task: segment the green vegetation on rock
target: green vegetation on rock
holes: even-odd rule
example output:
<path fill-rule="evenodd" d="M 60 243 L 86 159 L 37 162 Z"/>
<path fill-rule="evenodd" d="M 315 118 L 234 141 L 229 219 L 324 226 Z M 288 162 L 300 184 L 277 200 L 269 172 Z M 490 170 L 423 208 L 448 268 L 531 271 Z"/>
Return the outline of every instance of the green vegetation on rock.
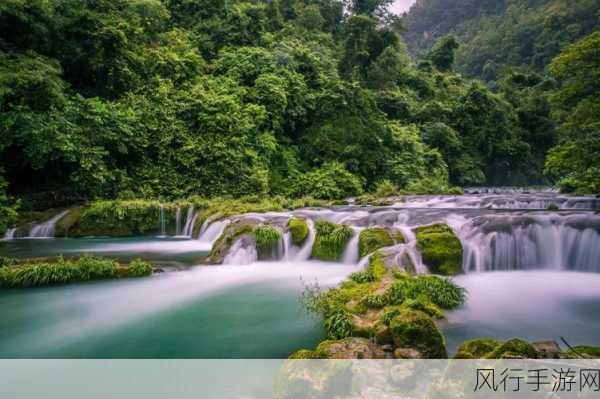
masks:
<path fill-rule="evenodd" d="M 231 223 L 225 228 L 223 232 L 213 245 L 209 254 L 208 259 L 211 263 L 221 263 L 228 253 L 233 244 L 244 235 L 250 236 L 256 226 L 256 222 L 248 221 L 237 221 Z"/>
<path fill-rule="evenodd" d="M 94 280 L 108 279 L 126 277 L 138 277 L 149 276 L 152 272 L 152 268 L 149 264 L 138 259 L 134 260 L 128 265 L 122 266 L 114 260 L 88 256 L 84 256 L 74 260 L 59 258 L 51 262 L 42 260 L 22 264 L 18 263 L 0 268 L 0 288 L 21 288 L 57 285 Z"/>
<path fill-rule="evenodd" d="M 393 245 L 394 241 L 389 233 L 386 229 L 382 228 L 371 228 L 360 231 L 359 239 L 359 255 L 361 258 L 381 248 Z"/>
<path fill-rule="evenodd" d="M 325 261 L 339 261 L 347 244 L 353 235 L 353 231 L 350 227 L 343 225 L 338 225 L 322 220 L 317 220 L 315 224 L 316 231 L 316 235 L 312 250 L 312 258 Z"/>
<path fill-rule="evenodd" d="M 279 241 L 282 237 L 281 233 L 279 229 L 273 226 L 269 225 L 259 225 L 254 228 L 250 234 L 254 241 L 258 252 L 259 259 L 270 259 Z"/>
<path fill-rule="evenodd" d="M 454 358 L 457 359 L 483 359 L 489 354 L 496 350 L 501 344 L 501 342 L 496 340 L 490 339 L 482 338 L 480 339 L 476 339 L 465 341 L 460 345 Z"/>
<path fill-rule="evenodd" d="M 449 226 L 442 224 L 436 224 L 415 229 L 418 249 L 421 253 L 424 264 L 428 266 L 432 272 L 450 276 L 458 274 L 462 272 L 462 264 L 463 250 L 460 241 Z"/>
<path fill-rule="evenodd" d="M 297 218 L 291 218 L 288 222 L 288 227 L 291 234 L 292 241 L 294 245 L 299 246 L 303 244 L 307 237 L 309 233 L 309 229 L 306 220 Z"/>

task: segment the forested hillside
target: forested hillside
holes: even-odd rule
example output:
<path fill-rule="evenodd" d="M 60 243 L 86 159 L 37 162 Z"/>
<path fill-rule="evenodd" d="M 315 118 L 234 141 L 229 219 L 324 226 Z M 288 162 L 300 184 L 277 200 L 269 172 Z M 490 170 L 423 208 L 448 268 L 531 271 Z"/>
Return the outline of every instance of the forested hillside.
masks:
<path fill-rule="evenodd" d="M 0 188 L 4 226 L 21 198 L 19 207 L 49 207 L 96 198 L 179 198 L 191 195 L 214 196 L 282 195 L 290 197 L 341 198 L 384 187 L 420 193 L 442 192 L 455 185 L 544 183 L 542 171 L 546 150 L 556 142 L 548 94 L 557 88 L 556 80 L 533 74 L 514 74 L 502 81 L 503 91 L 499 95 L 478 82 L 467 80 L 453 70 L 455 51 L 459 51 L 461 68 L 466 68 L 464 53 L 475 50 L 468 44 L 461 51 L 452 37 L 443 37 L 424 61 L 412 62 L 400 37 L 401 23 L 387 11 L 388 0 L 275 0 L 271 1 L 149 0 L 7 0 L 0 2 Z M 582 22 L 576 32 L 578 36 L 590 28 Z M 553 177 L 562 178 L 560 168 L 553 168 Z"/>
<path fill-rule="evenodd" d="M 457 70 L 468 76 L 491 81 L 498 79 L 508 67 L 520 67 L 531 68 L 538 72 L 543 72 L 552 59 L 566 46 L 591 33 L 600 27 L 600 0 L 419 0 L 402 21 L 407 28 L 404 37 L 411 52 L 418 56 L 425 55 L 438 38 L 450 32 L 457 33 L 461 42 L 461 46 L 457 53 Z"/>

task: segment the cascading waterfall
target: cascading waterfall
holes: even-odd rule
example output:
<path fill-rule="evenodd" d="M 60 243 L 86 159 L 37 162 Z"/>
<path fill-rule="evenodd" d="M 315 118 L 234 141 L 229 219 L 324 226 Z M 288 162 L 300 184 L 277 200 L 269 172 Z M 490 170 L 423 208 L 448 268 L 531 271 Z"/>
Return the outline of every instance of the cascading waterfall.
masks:
<path fill-rule="evenodd" d="M 357 227 L 353 227 L 353 236 L 348 242 L 342 256 L 342 263 L 347 264 L 357 264 L 359 260 L 359 242 L 360 232 L 364 229 Z"/>
<path fill-rule="evenodd" d="M 42 223 L 36 225 L 32 227 L 29 233 L 29 237 L 36 238 L 51 238 L 54 236 L 55 226 L 57 222 L 67 214 L 70 210 L 66 210 L 56 215 L 50 219 Z"/>
<path fill-rule="evenodd" d="M 15 234 L 16 230 L 16 228 L 11 228 L 7 230 L 6 231 L 4 236 L 4 240 L 10 240 L 14 239 Z"/>
<path fill-rule="evenodd" d="M 191 237 L 192 235 L 193 230 L 195 221 L 197 216 L 194 212 L 194 206 L 190 206 L 188 209 L 186 217 L 186 221 L 183 230 L 182 230 L 180 235 L 188 237 Z"/>
<path fill-rule="evenodd" d="M 175 233 L 177 236 L 181 235 L 181 211 L 180 207 L 177 207 L 176 210 L 176 228 Z"/>
<path fill-rule="evenodd" d="M 243 238 L 236 241 L 231 248 L 229 252 L 223 261 L 223 264 L 228 265 L 245 265 L 250 264 L 258 260 L 258 254 L 255 246 L 253 243 L 249 242 Z"/>
<path fill-rule="evenodd" d="M 463 268 L 466 272 L 498 271 L 540 269 L 600 272 L 600 230 L 599 221 L 581 216 L 562 218 L 553 215 L 542 214 L 533 216 L 510 216 L 502 215 L 494 217 L 478 218 L 466 222 L 457 231 L 464 247 Z"/>
<path fill-rule="evenodd" d="M 160 205 L 159 212 L 159 216 L 160 232 L 161 236 L 166 236 L 166 223 L 164 207 L 163 205 Z"/>

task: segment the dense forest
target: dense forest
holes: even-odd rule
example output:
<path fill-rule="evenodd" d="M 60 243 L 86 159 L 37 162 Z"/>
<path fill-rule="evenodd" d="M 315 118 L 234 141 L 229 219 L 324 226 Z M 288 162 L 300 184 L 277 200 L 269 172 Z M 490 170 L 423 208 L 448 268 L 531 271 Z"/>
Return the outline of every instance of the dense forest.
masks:
<path fill-rule="evenodd" d="M 333 199 L 384 189 L 418 193 L 446 192 L 453 186 L 539 184 L 558 182 L 564 190 L 600 193 L 600 97 L 600 33 L 590 33 L 598 27 L 597 1 L 461 1 L 470 14 L 447 17 L 445 1 L 422 0 L 402 19 L 388 12 L 390 0 L 3 0 L 0 9 L 0 232 L 20 209 L 60 206 L 96 198 L 180 198 L 192 195 L 207 197 L 276 196 Z M 431 43 L 412 41 L 423 25 L 432 27 Z M 527 7 L 547 7 L 557 13 L 537 12 L 528 20 Z M 412 59 L 400 35 L 405 29 L 409 47 L 419 56 Z M 493 71 L 494 86 L 464 76 L 485 79 Z M 505 72 L 502 61 L 522 68 Z M 511 29 L 511 44 L 498 37 Z M 518 38 L 521 31 L 528 32 L 529 43 Z"/>

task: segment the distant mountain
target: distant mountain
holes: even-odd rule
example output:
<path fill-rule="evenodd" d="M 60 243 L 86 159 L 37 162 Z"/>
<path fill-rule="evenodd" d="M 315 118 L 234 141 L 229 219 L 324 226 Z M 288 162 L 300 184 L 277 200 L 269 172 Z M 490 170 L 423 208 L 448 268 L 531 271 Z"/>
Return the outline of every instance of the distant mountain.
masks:
<path fill-rule="evenodd" d="M 481 78 L 487 81 L 495 80 L 508 67 L 523 67 L 532 68 L 537 71 L 543 71 L 553 57 L 557 55 L 564 46 L 570 44 L 600 28 L 600 0 L 417 0 L 416 4 L 404 15 L 403 20 L 406 30 L 404 38 L 412 55 L 416 57 L 423 56 L 432 46 L 436 39 L 452 31 L 460 38 L 461 45 L 456 58 L 456 69 L 468 76 Z"/>

